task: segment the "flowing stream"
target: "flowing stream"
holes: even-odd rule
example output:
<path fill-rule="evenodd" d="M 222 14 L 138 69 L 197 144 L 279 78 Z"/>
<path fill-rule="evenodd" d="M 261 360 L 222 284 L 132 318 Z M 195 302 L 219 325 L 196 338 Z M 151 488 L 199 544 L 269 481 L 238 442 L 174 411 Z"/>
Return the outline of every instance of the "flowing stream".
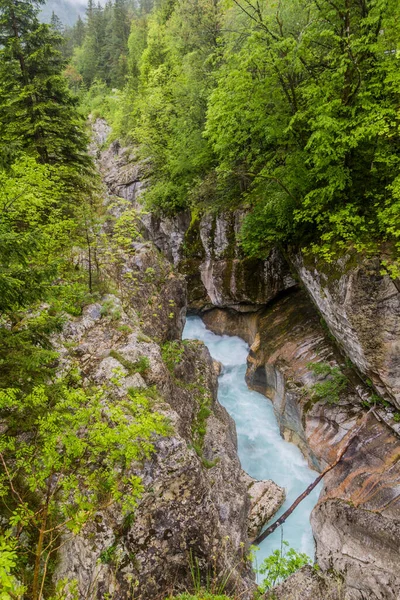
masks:
<path fill-rule="evenodd" d="M 240 337 L 219 336 L 206 329 L 205 325 L 199 317 L 188 317 L 183 335 L 184 339 L 195 339 L 202 340 L 208 348 L 212 357 L 222 363 L 223 367 L 219 380 L 218 399 L 235 421 L 238 435 L 238 451 L 243 469 L 256 479 L 271 479 L 286 489 L 286 500 L 280 511 L 273 517 L 272 521 L 282 514 L 316 477 L 317 473 L 309 468 L 306 461 L 298 448 L 281 437 L 271 401 L 259 393 L 249 390 L 245 381 L 246 363 L 249 347 Z M 299 552 L 304 552 L 313 559 L 314 555 L 314 542 L 309 520 L 311 512 L 317 501 L 321 487 L 319 485 L 295 510 L 283 526 L 283 539 Z M 282 528 L 278 529 L 262 543 L 255 557 L 255 561 L 258 565 L 276 549 L 281 547 Z"/>

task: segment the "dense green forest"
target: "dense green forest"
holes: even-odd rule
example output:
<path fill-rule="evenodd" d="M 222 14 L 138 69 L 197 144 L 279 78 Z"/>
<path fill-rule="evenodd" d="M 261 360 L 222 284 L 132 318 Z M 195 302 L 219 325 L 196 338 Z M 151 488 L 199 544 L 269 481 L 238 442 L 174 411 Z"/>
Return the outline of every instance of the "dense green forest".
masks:
<path fill-rule="evenodd" d="M 396 277 L 399 229 L 399 94 L 400 90 L 399 51 L 399 8 L 396 0 L 301 0 L 258 2 L 238 0 L 217 3 L 211 0 L 172 0 L 134 6 L 125 0 L 118 0 L 103 9 L 89 5 L 86 25 L 80 21 L 67 34 L 71 56 L 67 74 L 72 88 L 84 95 L 88 108 L 108 118 L 114 126 L 114 135 L 140 147 L 141 155 L 153 163 L 152 185 L 146 199 L 152 210 L 171 215 L 189 206 L 195 211 L 244 208 L 249 211 L 242 233 L 243 249 L 250 255 L 263 256 L 273 244 L 302 246 L 326 260 L 350 250 L 366 253 L 382 251 L 383 263 Z"/>
<path fill-rule="evenodd" d="M 52 27 L 38 21 L 39 0 L 0 0 L 0 6 L 0 292 L 0 598 L 4 599 L 49 597 L 54 555 L 64 532 L 77 532 L 100 509 L 112 499 L 121 503 L 125 512 L 132 510 L 142 489 L 139 478 L 124 474 L 121 465 L 150 454 L 152 434 L 165 432 L 164 420 L 149 408 L 148 401 L 143 395 L 132 392 L 128 410 L 124 401 L 105 412 L 108 402 L 108 390 L 103 386 L 83 387 L 79 371 L 73 366 L 60 368 L 60 357 L 52 336 L 60 332 L 68 315 L 80 315 L 84 305 L 96 299 L 105 289 L 90 264 L 102 219 L 97 175 L 87 151 L 88 141 L 85 120 L 68 88 L 63 72 L 65 63 L 62 52 L 63 37 Z M 102 249 L 97 243 L 98 262 Z M 137 406 L 136 420 L 130 417 Z"/>
<path fill-rule="evenodd" d="M 152 452 L 152 434 L 166 432 L 166 425 L 140 394 L 129 399 L 138 407 L 134 427 L 121 403 L 104 417 L 107 389 L 83 387 L 78 373 L 72 369 L 60 372 L 59 356 L 51 337 L 61 330 L 67 315 L 80 315 L 83 307 L 108 290 L 98 265 L 106 259 L 100 230 L 105 219 L 98 176 L 88 152 L 88 115 L 106 118 L 112 127 L 111 138 L 138 148 L 140 156 L 151 164 L 151 184 L 143 197 L 149 209 L 168 217 L 190 207 L 194 216 L 202 212 L 244 209 L 247 213 L 241 234 L 243 253 L 264 258 L 272 247 L 300 248 L 328 262 L 344 253 L 381 254 L 382 268 L 399 277 L 400 221 L 400 15 L 398 0 L 158 0 L 115 0 L 102 7 L 89 0 L 85 19 L 65 28 L 55 14 L 48 26 L 37 19 L 43 0 L 0 0 L 0 430 L 0 487 L 2 532 L 0 536 L 0 599 L 18 598 L 26 590 L 32 600 L 55 593 L 48 582 L 59 538 L 66 529 L 75 533 L 103 506 L 105 497 L 121 501 L 126 512 L 132 511 L 142 490 L 140 480 L 122 476 L 120 465 Z"/>

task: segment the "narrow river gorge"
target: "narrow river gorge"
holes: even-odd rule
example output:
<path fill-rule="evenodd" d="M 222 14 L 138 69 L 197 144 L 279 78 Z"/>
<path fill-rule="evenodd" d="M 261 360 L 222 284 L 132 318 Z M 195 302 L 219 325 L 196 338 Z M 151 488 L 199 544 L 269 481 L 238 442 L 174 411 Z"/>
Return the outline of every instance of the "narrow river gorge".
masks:
<path fill-rule="evenodd" d="M 307 259 L 300 251 L 285 258 L 276 248 L 263 260 L 250 260 L 242 257 L 238 237 L 242 211 L 196 216 L 187 211 L 166 219 L 142 210 L 139 197 L 145 175 L 141 165 L 129 159 L 129 151 L 115 142 L 100 153 L 99 168 L 110 193 L 132 202 L 138 210 L 144 241 L 135 242 L 135 256 L 127 266 L 141 282 L 139 288 L 124 278 L 122 290 L 139 317 L 144 334 L 173 349 L 178 347 L 187 310 L 204 317 L 188 317 L 183 338 L 202 340 L 223 368 L 219 378 L 218 400 L 236 423 L 239 460 L 245 472 L 263 484 L 269 478 L 286 491 L 286 502 L 272 520 L 284 512 L 317 476 L 308 464 L 321 470 L 334 463 L 345 444 L 348 448 L 339 464 L 324 478 L 323 485 L 301 503 L 279 531 L 265 540 L 256 554 L 256 567 L 286 540 L 290 546 L 316 560 L 320 570 L 303 569 L 276 594 L 282 600 L 398 600 L 400 591 L 398 572 L 400 540 L 398 484 L 400 480 L 398 402 L 398 348 L 400 295 L 394 283 L 380 272 L 379 261 L 372 259 L 358 264 L 348 258 L 330 268 Z M 221 563 L 222 572 L 236 567 L 238 550 L 254 538 L 254 511 L 260 523 L 263 519 L 254 494 L 250 512 L 248 497 L 252 484 L 242 477 L 231 419 L 215 404 L 207 421 L 204 456 L 208 462 L 220 458 L 213 469 L 197 464 L 192 435 L 198 402 L 193 386 L 205 379 L 213 399 L 217 396 L 214 373 L 197 345 L 186 344 L 183 351 L 169 362 L 167 373 L 152 351 L 153 368 L 146 375 L 146 384 L 157 385 L 175 412 L 177 441 L 170 440 L 170 451 L 182 444 L 189 451 L 177 461 L 159 450 L 164 455 L 148 485 L 149 493 L 140 508 L 145 525 L 135 524 L 141 546 L 129 546 L 142 560 L 138 575 L 145 598 L 175 579 L 180 564 L 179 585 L 190 585 L 185 551 L 188 542 L 203 559 L 203 574 L 209 569 L 207 561 L 227 538 L 233 543 L 226 565 Z M 243 571 L 230 592 L 240 594 L 252 589 L 255 583 Z M 176 480 L 183 481 L 186 504 L 173 500 Z M 104 121 L 96 122 L 96 134 L 101 144 L 108 126 Z M 151 523 L 152 538 L 143 537 L 142 530 L 149 531 Z M 163 490 L 155 500 L 152 489 Z M 149 349 L 140 347 L 139 354 L 147 354 Z"/>
<path fill-rule="evenodd" d="M 226 335 L 220 336 L 209 331 L 199 317 L 189 316 L 182 336 L 187 339 L 195 339 L 203 341 L 208 348 L 212 357 L 223 365 L 219 380 L 218 399 L 235 421 L 238 440 L 238 453 L 243 469 L 250 475 L 258 480 L 271 479 L 286 490 L 286 499 L 280 510 L 272 519 L 279 517 L 316 477 L 317 473 L 309 468 L 307 462 L 295 445 L 286 441 L 281 437 L 271 401 L 264 396 L 248 388 L 245 381 L 246 363 L 249 347 L 241 338 Z M 320 490 L 319 486 L 302 502 L 282 527 L 277 530 L 263 542 L 255 556 L 255 566 L 260 563 L 276 549 L 280 548 L 282 537 L 292 548 L 313 558 L 315 553 L 313 536 L 310 524 L 310 514 L 317 501 Z"/>

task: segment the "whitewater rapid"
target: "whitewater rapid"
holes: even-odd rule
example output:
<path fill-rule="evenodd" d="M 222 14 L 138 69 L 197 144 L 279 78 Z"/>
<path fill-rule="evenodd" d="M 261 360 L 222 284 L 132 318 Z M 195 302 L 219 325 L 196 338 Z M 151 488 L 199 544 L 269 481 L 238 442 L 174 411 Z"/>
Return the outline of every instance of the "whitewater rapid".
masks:
<path fill-rule="evenodd" d="M 292 503 L 318 475 L 315 471 L 311 470 L 300 451 L 294 444 L 287 442 L 281 437 L 271 401 L 259 393 L 249 390 L 245 381 L 246 363 L 249 347 L 240 337 L 219 336 L 206 329 L 202 320 L 198 317 L 188 317 L 183 335 L 184 339 L 193 339 L 202 340 L 208 348 L 212 357 L 221 363 L 223 367 L 219 380 L 218 399 L 235 421 L 238 439 L 238 453 L 243 469 L 251 476 L 258 479 L 271 479 L 286 489 L 286 500 L 280 511 L 273 517 L 273 521 L 289 507 Z M 261 544 L 259 550 L 255 555 L 255 566 L 260 563 L 276 549 L 281 548 L 281 535 L 297 552 L 305 552 L 313 561 L 315 549 L 310 522 L 310 514 L 317 501 L 321 487 L 319 486 L 298 506 L 282 527 L 278 529 Z"/>

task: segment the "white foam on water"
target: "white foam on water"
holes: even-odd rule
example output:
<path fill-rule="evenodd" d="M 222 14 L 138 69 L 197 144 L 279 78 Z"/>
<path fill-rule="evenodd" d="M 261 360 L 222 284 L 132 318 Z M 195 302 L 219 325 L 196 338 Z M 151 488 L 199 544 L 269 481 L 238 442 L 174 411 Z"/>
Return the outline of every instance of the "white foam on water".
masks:
<path fill-rule="evenodd" d="M 202 340 L 208 348 L 212 357 L 222 363 L 223 369 L 219 379 L 218 399 L 235 421 L 238 438 L 238 451 L 243 469 L 257 479 L 271 479 L 286 489 L 286 501 L 278 513 L 273 517 L 272 522 L 281 515 L 318 475 L 315 471 L 311 470 L 299 449 L 293 444 L 287 442 L 281 437 L 271 401 L 259 393 L 249 390 L 245 382 L 246 363 L 249 347 L 241 338 L 232 336 L 218 336 L 209 331 L 199 317 L 188 317 L 183 335 L 184 339 L 195 339 Z M 297 552 L 304 552 L 313 559 L 315 550 L 310 521 L 310 514 L 317 501 L 321 484 L 298 506 L 282 527 L 283 531 L 279 528 L 261 544 L 254 561 L 259 564 L 276 549 L 281 548 L 281 535 Z"/>

